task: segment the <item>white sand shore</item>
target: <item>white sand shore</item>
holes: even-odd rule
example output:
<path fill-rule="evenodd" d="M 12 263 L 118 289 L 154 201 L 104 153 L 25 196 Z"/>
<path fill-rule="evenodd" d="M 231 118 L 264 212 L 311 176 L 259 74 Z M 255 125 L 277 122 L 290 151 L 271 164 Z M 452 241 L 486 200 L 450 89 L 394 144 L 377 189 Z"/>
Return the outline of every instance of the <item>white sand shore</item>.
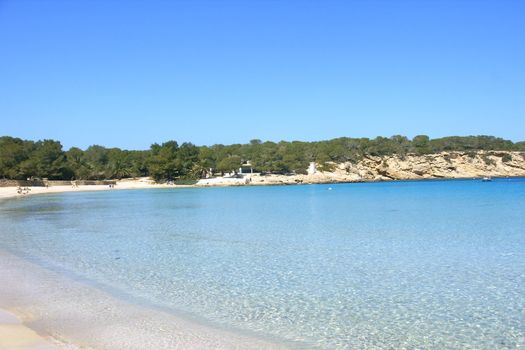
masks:
<path fill-rule="evenodd" d="M 219 330 L 190 321 L 184 320 L 162 311 L 147 308 L 120 300 L 105 292 L 71 279 L 0 250 L 0 322 L 0 350 L 30 350 L 123 349 L 282 349 L 286 348 L 254 338 Z M 104 185 L 30 187 L 29 195 L 52 193 L 153 188 L 172 188 L 189 186 L 179 186 L 155 184 L 147 178 L 119 181 L 113 189 Z M 27 196 L 17 193 L 17 187 L 0 187 L 0 199 Z"/>
<path fill-rule="evenodd" d="M 49 186 L 51 187 L 35 186 L 29 187 L 29 192 L 26 194 L 21 194 L 17 193 L 17 187 L 0 187 L 0 199 L 5 198 L 21 197 L 26 195 L 30 195 L 51 193 L 72 192 L 98 191 L 105 190 L 125 190 L 134 189 L 157 188 L 178 188 L 189 187 L 184 185 L 177 185 L 157 184 L 148 178 L 139 178 L 137 179 L 126 179 L 118 181 L 115 187 L 111 188 L 106 185 L 80 185 L 76 187 L 70 186 Z"/>
<path fill-rule="evenodd" d="M 62 275 L 15 256 L 0 249 L 0 322 L 0 350 L 46 350 L 113 349 L 117 350 L 166 349 L 285 349 L 287 347 L 253 337 L 237 334 L 183 319 L 159 310 L 149 308 L 123 301 L 103 291 L 70 279 Z M 17 187 L 0 187 L 0 199 L 4 199 L 51 193 L 158 188 L 179 188 L 199 186 L 156 184 L 148 178 L 120 180 L 113 189 L 106 185 L 96 185 L 33 187 L 25 194 L 17 194 Z M 238 185 L 221 178 L 216 183 L 224 186 Z"/>
<path fill-rule="evenodd" d="M 209 349 L 266 349 L 283 348 L 251 338 L 221 331 L 177 318 L 172 315 L 121 301 L 104 292 L 71 280 L 0 250 L 0 327 L 0 349 L 20 350 L 77 349 L 73 344 L 82 344 L 82 349 Z M 156 184 L 148 178 L 121 180 L 113 189 L 106 185 L 30 187 L 29 195 L 52 193 L 157 188 L 295 184 L 389 180 L 393 178 L 418 178 L 401 166 L 398 159 L 393 159 L 398 163 L 389 166 L 388 178 L 373 172 L 367 173 L 373 166 L 347 168 L 340 166 L 334 172 L 292 176 L 251 174 L 244 178 L 222 178 L 204 179 L 194 186 Z M 525 165 L 514 155 L 513 163 L 504 164 L 500 162 L 494 169 L 487 169 L 485 164 L 477 163 L 453 164 L 458 167 L 453 174 L 442 174 L 436 171 L 444 167 L 433 167 L 433 173 L 422 178 L 460 178 L 485 175 L 498 176 L 525 176 Z M 0 199 L 27 196 L 17 193 L 17 187 L 0 187 Z M 55 341 L 51 343 L 37 334 L 50 335 L 49 339 L 65 339 L 65 343 Z M 15 313 L 22 322 L 1 309 Z M 77 296 L 71 298 L 71 292 Z"/>
<path fill-rule="evenodd" d="M 474 154 L 466 152 L 443 152 L 438 154 L 420 155 L 409 154 L 402 157 L 395 155 L 381 157 L 377 156 L 368 156 L 356 163 L 349 162 L 336 164 L 334 162 L 332 171 L 320 171 L 307 175 L 280 175 L 276 174 L 262 175 L 257 173 L 251 174 L 246 174 L 241 177 L 218 177 L 200 180 L 194 185 L 179 185 L 157 184 L 149 178 L 125 179 L 118 182 L 114 189 L 199 187 L 225 186 L 313 184 L 405 180 L 448 179 L 461 179 L 491 177 L 520 177 L 525 176 L 525 153 L 517 152 L 480 151 Z M 82 185 L 77 187 L 67 186 L 31 187 L 30 194 L 86 191 L 109 190 L 109 186 L 101 185 Z M 16 187 L 0 187 L 0 198 L 17 197 Z"/>
<path fill-rule="evenodd" d="M 237 334 L 227 330 L 222 330 L 180 317 L 159 309 L 147 307 L 118 298 L 105 291 L 23 259 L 0 249 L 0 309 L 8 310 L 18 316 L 30 329 L 22 326 L 12 317 L 5 319 L 5 329 L 13 328 L 10 324 L 20 325 L 18 333 L 3 337 L 5 333 L 0 333 L 0 349 L 12 349 L 49 350 L 54 349 L 52 343 L 47 343 L 36 335 L 35 331 L 49 337 L 58 349 L 72 350 L 77 349 L 147 350 L 205 349 L 286 349 L 286 347 L 250 336 Z M 1 344 L 22 344 L 30 347 L 6 347 Z"/>
<path fill-rule="evenodd" d="M 0 349 L 19 350 L 58 350 L 59 348 L 47 340 L 40 336 L 34 331 L 26 326 L 13 314 L 3 310 L 0 310 Z"/>

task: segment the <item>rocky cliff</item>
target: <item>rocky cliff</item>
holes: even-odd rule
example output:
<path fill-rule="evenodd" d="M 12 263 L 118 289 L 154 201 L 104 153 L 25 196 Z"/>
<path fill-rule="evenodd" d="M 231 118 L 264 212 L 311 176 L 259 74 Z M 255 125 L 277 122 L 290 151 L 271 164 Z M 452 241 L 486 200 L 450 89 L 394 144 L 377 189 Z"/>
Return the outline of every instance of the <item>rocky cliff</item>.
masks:
<path fill-rule="evenodd" d="M 460 152 L 445 152 L 437 154 L 423 155 L 416 155 L 377 157 L 367 157 L 356 164 L 348 163 L 337 165 L 334 173 L 338 176 L 347 176 L 357 180 L 382 180 L 415 179 L 458 178 L 472 178 L 488 176 L 495 177 L 518 176 L 525 176 L 525 153 L 515 152 L 474 152 L 470 153 Z"/>
<path fill-rule="evenodd" d="M 313 174 L 307 175 L 264 175 L 255 174 L 239 179 L 227 179 L 221 178 L 201 180 L 198 185 L 204 186 L 241 185 L 250 184 L 255 185 L 276 184 L 317 183 L 344 182 L 376 181 L 419 179 L 441 179 L 493 177 L 508 177 L 525 176 L 525 153 L 521 152 L 491 151 L 480 151 L 478 152 L 443 152 L 438 154 L 420 155 L 411 154 L 403 156 L 394 155 L 390 156 L 368 156 L 356 163 L 350 163 L 332 164 L 332 171 L 317 171 Z"/>

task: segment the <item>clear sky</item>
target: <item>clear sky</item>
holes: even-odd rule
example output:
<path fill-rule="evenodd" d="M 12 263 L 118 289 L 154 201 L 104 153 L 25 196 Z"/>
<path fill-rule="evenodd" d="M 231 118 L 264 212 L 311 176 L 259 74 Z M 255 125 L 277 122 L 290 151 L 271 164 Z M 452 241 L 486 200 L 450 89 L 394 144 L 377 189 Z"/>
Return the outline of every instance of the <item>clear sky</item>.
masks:
<path fill-rule="evenodd" d="M 362 137 L 427 134 L 431 137 L 488 134 L 519 141 L 525 139 L 525 1 L 493 0 L 337 1 L 333 0 L 231 1 L 102 1 L 0 0 L 0 134 L 36 140 L 50 138 L 61 140 L 65 148 L 94 144 L 131 149 L 146 149 L 152 143 L 174 139 L 199 144 L 247 142 L 255 137 L 264 140 L 320 140 L 343 136 Z"/>

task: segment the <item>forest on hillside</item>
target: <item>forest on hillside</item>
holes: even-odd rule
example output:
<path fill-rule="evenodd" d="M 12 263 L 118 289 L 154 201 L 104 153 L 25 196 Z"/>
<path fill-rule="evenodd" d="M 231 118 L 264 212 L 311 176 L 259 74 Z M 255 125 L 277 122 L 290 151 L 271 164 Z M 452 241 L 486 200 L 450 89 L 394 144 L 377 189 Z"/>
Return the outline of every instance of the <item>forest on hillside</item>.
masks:
<path fill-rule="evenodd" d="M 366 156 L 378 156 L 416 154 L 420 155 L 451 151 L 469 152 L 473 154 L 477 151 L 525 151 L 525 142 L 515 142 L 491 136 L 456 136 L 432 139 L 425 135 L 420 135 L 410 139 L 404 136 L 396 135 L 391 137 L 363 138 L 338 138 L 326 141 L 311 142 L 293 141 L 282 141 L 277 143 L 269 141 L 252 140 L 246 144 L 199 146 L 186 142 L 179 145 L 175 140 L 153 145 L 147 150 L 125 150 L 93 145 L 84 150 L 74 147 L 65 151 L 59 141 L 53 140 L 30 141 L 8 136 L 0 137 L 0 178 L 11 179 L 42 178 L 68 180 L 94 180 L 149 176 L 158 181 L 201 178 L 210 173 L 225 173 L 237 170 L 243 162 L 249 161 L 256 171 L 268 173 L 305 173 L 310 161 L 317 162 L 322 169 L 328 170 L 333 163 L 350 162 L 357 162 Z"/>

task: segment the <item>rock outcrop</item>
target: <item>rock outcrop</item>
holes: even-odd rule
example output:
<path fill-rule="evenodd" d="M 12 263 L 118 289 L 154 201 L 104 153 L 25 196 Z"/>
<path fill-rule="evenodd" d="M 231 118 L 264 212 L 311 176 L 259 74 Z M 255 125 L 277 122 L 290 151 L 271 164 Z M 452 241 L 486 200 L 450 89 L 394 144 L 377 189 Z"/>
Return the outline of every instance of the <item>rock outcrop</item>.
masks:
<path fill-rule="evenodd" d="M 230 179 L 218 178 L 199 181 L 198 185 L 203 186 L 247 185 L 265 185 L 311 183 L 351 182 L 426 179 L 443 179 L 466 178 L 495 177 L 512 177 L 525 176 L 525 153 L 521 152 L 493 151 L 480 151 L 476 152 L 444 152 L 437 154 L 420 155 L 410 154 L 403 156 L 396 155 L 388 156 L 367 156 L 355 164 L 350 162 L 333 164 L 333 171 L 318 171 L 314 174 L 302 175 L 269 175 L 251 174 L 239 179 Z"/>
<path fill-rule="evenodd" d="M 471 153 L 459 152 L 445 152 L 437 154 L 423 155 L 407 155 L 403 157 L 397 155 L 384 157 L 367 157 L 356 164 L 347 163 L 338 165 L 335 173 L 340 173 L 343 168 L 347 175 L 352 175 L 363 180 L 385 180 L 455 178 L 474 178 L 488 176 L 495 177 L 518 176 L 525 176 L 525 154 L 518 152 L 492 152 L 475 152 Z"/>

